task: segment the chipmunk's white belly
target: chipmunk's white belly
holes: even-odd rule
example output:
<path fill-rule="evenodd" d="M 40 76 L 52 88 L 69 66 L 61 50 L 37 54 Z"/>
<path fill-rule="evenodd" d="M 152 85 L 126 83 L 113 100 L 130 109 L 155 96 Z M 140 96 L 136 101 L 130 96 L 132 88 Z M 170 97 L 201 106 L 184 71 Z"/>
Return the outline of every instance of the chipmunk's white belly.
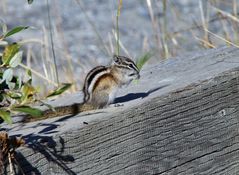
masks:
<path fill-rule="evenodd" d="M 109 99 L 108 104 L 109 104 L 113 103 L 116 97 L 117 92 L 117 88 L 114 88 L 109 95 Z"/>

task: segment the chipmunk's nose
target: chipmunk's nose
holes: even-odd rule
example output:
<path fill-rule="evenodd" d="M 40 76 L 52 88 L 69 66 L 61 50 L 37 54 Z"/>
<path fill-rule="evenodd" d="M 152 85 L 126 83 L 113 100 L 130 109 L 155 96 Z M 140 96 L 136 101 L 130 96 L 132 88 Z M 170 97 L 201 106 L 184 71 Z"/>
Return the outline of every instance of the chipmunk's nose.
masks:
<path fill-rule="evenodd" d="M 140 74 L 138 72 L 136 79 L 140 79 Z"/>
<path fill-rule="evenodd" d="M 134 79 L 139 79 L 140 78 L 140 74 L 138 72 L 136 73 L 132 73 L 128 75 Z"/>

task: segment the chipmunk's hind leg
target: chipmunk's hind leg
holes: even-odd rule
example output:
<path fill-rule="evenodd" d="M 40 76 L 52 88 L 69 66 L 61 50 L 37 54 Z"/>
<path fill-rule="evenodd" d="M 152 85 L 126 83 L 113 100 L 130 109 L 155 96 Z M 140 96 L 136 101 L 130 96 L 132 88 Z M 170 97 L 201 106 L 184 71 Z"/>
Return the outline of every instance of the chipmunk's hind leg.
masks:
<path fill-rule="evenodd" d="M 91 104 L 97 108 L 103 108 L 110 104 L 114 99 L 115 94 L 115 90 L 117 86 L 116 82 L 113 76 L 109 74 L 108 74 L 101 76 L 101 78 L 95 83 L 95 87 L 92 94 L 91 100 Z"/>
<path fill-rule="evenodd" d="M 98 109 L 101 108 L 105 108 L 103 107 L 107 106 L 109 99 L 109 95 L 107 91 L 98 91 L 97 93 L 97 91 L 93 94 L 92 98 L 91 103 L 94 107 Z"/>

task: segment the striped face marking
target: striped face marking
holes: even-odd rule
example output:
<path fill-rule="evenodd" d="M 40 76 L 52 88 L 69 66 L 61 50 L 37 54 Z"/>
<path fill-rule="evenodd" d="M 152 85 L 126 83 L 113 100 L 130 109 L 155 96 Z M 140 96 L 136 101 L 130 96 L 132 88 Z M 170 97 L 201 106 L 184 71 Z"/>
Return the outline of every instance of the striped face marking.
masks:
<path fill-rule="evenodd" d="M 114 55 L 113 60 L 114 58 L 114 64 L 118 67 L 127 69 L 132 71 L 131 72 L 128 76 L 136 76 L 136 74 L 139 78 L 139 71 L 137 67 L 133 61 L 129 58 L 124 56 L 120 56 Z"/>
<path fill-rule="evenodd" d="M 136 71 L 136 72 L 140 72 L 139 71 L 137 67 L 133 61 L 129 58 L 124 56 L 118 56 L 114 55 L 114 64 L 118 66 L 119 67 L 127 68 L 128 69 L 132 69 Z"/>

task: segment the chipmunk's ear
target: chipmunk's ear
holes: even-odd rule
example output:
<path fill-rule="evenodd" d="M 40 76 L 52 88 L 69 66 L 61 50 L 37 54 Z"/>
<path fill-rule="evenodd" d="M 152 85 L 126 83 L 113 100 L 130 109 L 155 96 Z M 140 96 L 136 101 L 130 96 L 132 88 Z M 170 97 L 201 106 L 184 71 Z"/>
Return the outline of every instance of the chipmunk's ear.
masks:
<path fill-rule="evenodd" d="M 114 53 L 113 58 L 114 63 L 119 64 L 120 64 L 121 60 L 120 57 L 115 54 Z"/>

